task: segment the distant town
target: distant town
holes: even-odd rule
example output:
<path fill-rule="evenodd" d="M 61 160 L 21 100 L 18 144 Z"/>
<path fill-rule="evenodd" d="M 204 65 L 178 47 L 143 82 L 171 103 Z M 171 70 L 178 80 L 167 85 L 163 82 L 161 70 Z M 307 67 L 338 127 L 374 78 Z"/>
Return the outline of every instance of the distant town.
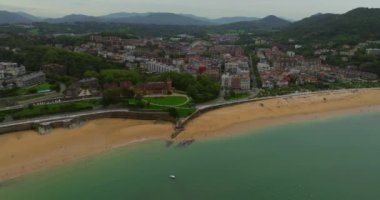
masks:
<path fill-rule="evenodd" d="M 190 34 L 185 31 L 180 34 L 163 34 L 159 36 L 144 36 L 107 32 L 93 33 L 37 33 L 46 28 L 47 24 L 38 25 L 20 25 L 2 26 L 7 31 L 11 26 L 17 32 L 0 32 L 0 39 L 5 42 L 0 45 L 0 120 L 5 122 L 50 114 L 119 107 L 144 111 L 155 111 L 166 112 L 176 118 L 185 118 L 201 107 L 248 100 L 256 98 L 321 90 L 372 87 L 379 87 L 379 78 L 371 66 L 376 65 L 380 56 L 380 41 L 370 40 L 343 42 L 324 41 L 312 43 L 295 38 L 277 39 L 267 33 L 228 31 L 210 31 L 205 34 Z M 57 25 L 59 31 L 63 25 L 78 28 L 80 24 Z"/>

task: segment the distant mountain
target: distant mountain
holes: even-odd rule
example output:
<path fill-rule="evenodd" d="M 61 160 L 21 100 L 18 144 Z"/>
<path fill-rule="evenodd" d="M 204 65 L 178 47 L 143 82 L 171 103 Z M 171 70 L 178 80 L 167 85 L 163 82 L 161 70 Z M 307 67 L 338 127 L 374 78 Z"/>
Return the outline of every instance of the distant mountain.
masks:
<path fill-rule="evenodd" d="M 0 11 L 0 24 L 6 24 L 23 23 L 31 23 L 34 21 L 17 13 L 10 12 L 6 11 Z"/>
<path fill-rule="evenodd" d="M 203 17 L 190 14 L 178 14 L 186 17 L 188 17 L 198 20 L 204 21 L 209 23 L 213 23 L 214 22 L 210 19 L 206 17 Z"/>
<path fill-rule="evenodd" d="M 283 27 L 288 25 L 292 23 L 291 22 L 285 19 L 272 15 L 271 15 L 257 21 L 257 24 L 259 24 L 263 26 L 278 28 L 279 27 Z"/>
<path fill-rule="evenodd" d="M 222 17 L 224 18 L 220 18 L 211 20 L 213 22 L 220 25 L 224 24 L 228 24 L 240 22 L 253 21 L 259 20 L 259 18 L 253 17 Z"/>
<path fill-rule="evenodd" d="M 98 17 L 98 18 L 105 19 L 113 19 L 124 18 L 140 16 L 145 16 L 150 14 L 148 13 L 135 13 L 121 12 L 117 12 L 119 13 L 114 13 Z"/>
<path fill-rule="evenodd" d="M 74 14 L 62 17 L 63 18 L 52 18 L 44 20 L 45 22 L 52 23 L 64 23 L 85 22 L 99 22 L 118 23 L 141 24 L 164 25 L 212 25 L 212 23 L 210 22 L 179 14 L 167 13 L 132 13 L 120 12 L 98 17 L 89 16 L 85 15 L 80 15 Z"/>
<path fill-rule="evenodd" d="M 264 18 L 257 20 L 251 21 L 247 21 L 239 22 L 223 25 L 222 26 L 222 27 L 232 29 L 247 29 L 266 28 L 279 28 L 284 27 L 291 24 L 291 22 L 281 18 L 271 15 Z"/>
<path fill-rule="evenodd" d="M 51 18 L 44 20 L 45 22 L 52 23 L 67 23 L 84 22 L 93 22 L 98 21 L 98 18 L 90 16 L 77 14 L 70 14 L 72 15 L 68 15 L 61 18 Z"/>
<path fill-rule="evenodd" d="M 317 14 L 294 23 L 285 29 L 285 34 L 290 35 L 296 36 L 302 39 L 318 40 L 321 39 L 332 39 L 332 37 L 342 37 L 340 36 L 353 37 L 380 38 L 380 9 L 376 8 L 358 8 L 343 14 Z"/>
<path fill-rule="evenodd" d="M 166 25 L 212 25 L 212 23 L 191 17 L 186 16 L 178 14 L 168 13 L 152 13 L 145 15 L 141 16 L 137 16 L 120 18 L 116 18 L 111 20 L 108 20 L 108 22 L 124 23 L 139 24 L 145 24 Z"/>
<path fill-rule="evenodd" d="M 190 18 L 196 20 L 196 22 L 192 22 L 191 25 L 218 25 L 234 23 L 244 21 L 253 21 L 258 19 L 260 18 L 250 17 L 227 17 L 215 19 L 211 19 L 190 14 L 183 14 L 163 13 L 130 13 L 122 12 L 118 13 L 115 13 L 99 17 L 99 18 L 107 20 L 117 19 L 117 21 L 127 21 L 132 24 L 131 20 L 134 23 L 138 21 L 145 20 L 143 21 L 147 20 L 141 18 L 146 18 L 155 17 L 160 14 L 159 18 L 162 18 L 162 15 L 167 15 L 171 15 L 174 17 L 182 16 L 183 17 Z M 156 23 L 158 22 L 156 22 L 152 24 L 161 24 L 161 26 L 163 22 Z M 127 20 L 126 18 L 130 18 L 132 17 L 135 19 L 131 19 Z M 168 25 L 172 24 L 174 23 L 168 23 L 170 24 Z M 180 25 L 184 25 L 182 24 L 177 24 Z M 147 21 L 151 21 L 153 20 L 149 20 Z M 166 21 L 168 20 L 163 20 Z M 167 25 L 169 24 L 164 24 Z"/>
<path fill-rule="evenodd" d="M 31 20 L 35 22 L 40 21 L 44 18 L 43 17 L 39 17 L 23 12 L 17 12 L 18 15 L 22 16 Z"/>
<path fill-rule="evenodd" d="M 79 14 L 73 14 L 58 18 L 49 18 L 45 19 L 31 15 L 27 13 L 21 12 L 14 13 L 5 11 L 0 11 L 0 23 L 26 23 L 39 22 L 41 21 L 49 23 L 64 23 L 87 22 L 99 22 L 118 23 L 141 24 L 164 25 L 180 25 L 184 26 L 189 25 L 205 26 L 214 25 L 225 25 L 228 27 L 244 28 L 266 27 L 279 27 L 288 24 L 289 21 L 273 16 L 269 16 L 265 18 L 261 19 L 253 17 L 226 17 L 215 19 L 210 19 L 205 17 L 201 17 L 189 14 L 159 13 L 137 13 L 119 12 L 97 17 Z"/>

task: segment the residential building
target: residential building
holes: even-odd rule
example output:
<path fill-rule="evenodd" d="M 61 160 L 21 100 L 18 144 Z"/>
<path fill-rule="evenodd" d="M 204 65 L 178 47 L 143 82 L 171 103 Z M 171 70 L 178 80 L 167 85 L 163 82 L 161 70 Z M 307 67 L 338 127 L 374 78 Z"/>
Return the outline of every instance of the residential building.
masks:
<path fill-rule="evenodd" d="M 370 55 L 379 56 L 380 54 L 380 49 L 367 49 L 366 51 L 368 55 Z"/>
<path fill-rule="evenodd" d="M 4 62 L 0 62 L 0 78 L 11 77 L 23 75 L 26 73 L 26 69 L 25 66 L 17 64 L 17 63 Z"/>
<path fill-rule="evenodd" d="M 148 82 L 140 85 L 136 87 L 136 91 L 145 94 L 169 94 L 173 92 L 172 81 L 169 80 L 165 82 Z"/>
<path fill-rule="evenodd" d="M 240 75 L 232 74 L 226 73 L 228 74 L 223 74 L 221 80 L 221 86 L 223 89 L 232 90 L 250 90 L 251 87 L 250 80 L 249 76 Z"/>
<path fill-rule="evenodd" d="M 16 79 L 16 85 L 19 87 L 27 87 L 35 85 L 43 82 L 46 80 L 45 73 L 44 73 L 41 71 L 37 72 L 36 72 L 28 74 L 21 76 Z"/>
<path fill-rule="evenodd" d="M 236 73 L 239 66 L 240 65 L 236 62 L 228 62 L 230 63 L 225 63 L 225 72 L 234 73 Z"/>
<path fill-rule="evenodd" d="M 148 72 L 155 73 L 173 72 L 180 72 L 180 69 L 174 66 L 169 65 L 162 63 L 154 61 L 148 61 L 142 65 L 142 68 L 146 69 Z"/>
<path fill-rule="evenodd" d="M 231 84 L 232 78 L 232 76 L 231 75 L 227 73 L 228 74 L 223 74 L 221 78 L 221 87 L 225 89 L 231 88 L 232 82 Z"/>
<path fill-rule="evenodd" d="M 273 69 L 270 65 L 269 63 L 265 62 L 259 62 L 257 65 L 258 71 L 260 72 L 269 71 Z"/>
<path fill-rule="evenodd" d="M 241 78 L 240 83 L 240 89 L 243 90 L 250 90 L 251 88 L 250 78 L 249 77 L 247 78 Z"/>

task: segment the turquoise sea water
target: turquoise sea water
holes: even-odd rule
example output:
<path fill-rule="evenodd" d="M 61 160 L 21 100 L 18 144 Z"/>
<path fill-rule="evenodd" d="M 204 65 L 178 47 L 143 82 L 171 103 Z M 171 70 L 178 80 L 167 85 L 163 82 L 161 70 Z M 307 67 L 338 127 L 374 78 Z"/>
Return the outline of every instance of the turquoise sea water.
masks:
<path fill-rule="evenodd" d="M 256 133 L 196 142 L 188 148 L 166 148 L 163 142 L 152 142 L 135 145 L 115 150 L 81 161 L 74 162 L 61 167 L 29 175 L 0 185 L 0 200 L 34 199 L 43 200 L 78 199 L 82 200 L 115 199 L 148 200 L 153 199 L 178 200 L 224 199 L 291 200 L 305 200 L 309 199 L 326 200 L 371 200 L 380 199 L 380 112 L 301 123 L 295 123 L 256 131 Z M 178 178 L 173 181 L 167 177 L 174 173 Z"/>

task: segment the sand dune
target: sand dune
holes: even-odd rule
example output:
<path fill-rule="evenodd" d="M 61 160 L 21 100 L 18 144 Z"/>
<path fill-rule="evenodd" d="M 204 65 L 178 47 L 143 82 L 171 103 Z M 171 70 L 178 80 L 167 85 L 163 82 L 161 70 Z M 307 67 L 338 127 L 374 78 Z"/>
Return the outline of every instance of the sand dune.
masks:
<path fill-rule="evenodd" d="M 57 129 L 48 135 L 42 136 L 33 131 L 18 132 L 0 135 L 0 180 L 5 180 L 25 174 L 44 169 L 101 152 L 109 149 L 127 145 L 131 143 L 155 139 L 169 139 L 173 131 L 173 124 L 166 122 L 156 123 L 152 121 L 113 119 L 100 119 L 89 122 L 79 129 Z M 188 124 L 184 132 L 180 134 L 176 140 L 190 139 L 198 139 L 212 136 L 243 132 L 255 128 L 301 120 L 323 118 L 328 116 L 353 112 L 366 112 L 376 110 L 380 111 L 380 90 L 365 89 L 363 90 L 353 90 L 328 92 L 292 97 L 281 97 L 274 99 L 248 103 L 219 109 L 205 114 L 195 119 Z"/>

